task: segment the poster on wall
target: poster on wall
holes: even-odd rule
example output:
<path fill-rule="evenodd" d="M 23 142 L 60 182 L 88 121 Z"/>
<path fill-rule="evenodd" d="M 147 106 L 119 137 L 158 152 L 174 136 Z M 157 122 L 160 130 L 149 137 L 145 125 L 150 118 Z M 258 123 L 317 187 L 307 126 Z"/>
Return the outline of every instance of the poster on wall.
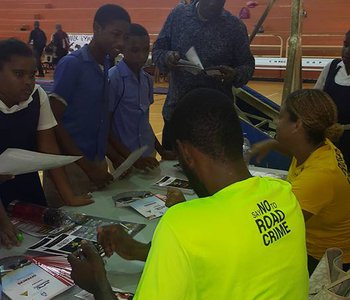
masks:
<path fill-rule="evenodd" d="M 93 35 L 92 33 L 68 33 L 68 35 L 70 42 L 70 52 L 77 50 L 84 46 L 85 44 L 89 44 L 92 39 Z"/>

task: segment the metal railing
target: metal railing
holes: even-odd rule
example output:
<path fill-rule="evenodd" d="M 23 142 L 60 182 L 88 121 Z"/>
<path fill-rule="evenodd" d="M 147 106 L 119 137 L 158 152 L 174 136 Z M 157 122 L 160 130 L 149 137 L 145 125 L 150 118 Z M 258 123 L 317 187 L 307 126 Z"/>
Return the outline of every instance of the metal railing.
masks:
<path fill-rule="evenodd" d="M 306 49 L 318 50 L 327 49 L 332 49 L 341 51 L 342 47 L 341 43 L 334 45 L 330 44 L 330 45 L 321 44 L 305 43 L 304 42 L 307 38 L 315 38 L 319 39 L 320 38 L 322 39 L 327 38 L 328 40 L 337 37 L 342 38 L 344 37 L 343 33 L 342 35 L 338 34 L 303 34 L 302 33 L 301 38 L 303 41 L 303 43 L 301 46 L 301 50 Z M 303 55 L 303 57 L 317 57 L 328 58 L 332 58 L 335 56 L 328 55 L 324 55 L 320 56 L 316 55 Z M 288 37 L 286 43 L 286 47 L 285 56 L 288 57 L 289 45 L 290 37 Z"/>
<path fill-rule="evenodd" d="M 283 55 L 283 50 L 284 42 L 282 37 L 278 35 L 270 34 L 258 34 L 254 37 L 257 38 L 271 39 L 278 40 L 278 42 L 274 43 L 265 44 L 257 43 L 258 44 L 252 43 L 250 45 L 251 50 L 252 48 L 252 52 L 254 52 L 253 49 L 259 50 L 260 49 L 270 49 L 278 51 L 278 57 L 282 57 Z M 261 54 L 263 55 L 258 54 L 258 56 L 263 57 L 276 57 L 275 53 L 270 55 L 268 54 Z"/>

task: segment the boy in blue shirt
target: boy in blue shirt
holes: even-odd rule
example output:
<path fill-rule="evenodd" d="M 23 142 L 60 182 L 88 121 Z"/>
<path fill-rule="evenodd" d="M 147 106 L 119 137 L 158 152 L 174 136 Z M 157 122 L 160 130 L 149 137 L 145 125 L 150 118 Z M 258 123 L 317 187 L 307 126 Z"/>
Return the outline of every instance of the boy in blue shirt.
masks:
<path fill-rule="evenodd" d="M 159 164 L 155 157 L 155 151 L 157 151 L 163 159 L 172 159 L 172 153 L 164 150 L 157 139 L 149 122 L 149 107 L 154 102 L 153 95 L 153 82 L 151 76 L 142 69 L 148 58 L 150 49 L 150 39 L 147 30 L 139 24 L 131 24 L 123 52 L 124 58 L 120 61 L 118 65 L 110 69 L 109 74 L 111 87 L 111 91 L 112 132 L 114 137 L 111 141 L 114 147 L 122 156 L 127 157 L 133 151 L 145 145 L 148 146 L 142 157 L 135 163 L 135 167 L 140 169 L 155 168 Z"/>
<path fill-rule="evenodd" d="M 58 122 L 56 133 L 59 137 L 60 147 L 67 154 L 84 156 L 77 163 L 71 166 L 68 172 L 73 180 L 73 186 L 76 192 L 87 192 L 95 188 L 102 188 L 110 182 L 113 178 L 108 171 L 105 157 L 108 152 L 113 150 L 108 144 L 108 139 L 110 126 L 109 113 L 109 88 L 108 71 L 110 67 L 110 61 L 122 51 L 124 45 L 124 41 L 130 25 L 130 17 L 126 10 L 117 5 L 107 4 L 100 7 L 95 14 L 93 25 L 94 36 L 91 42 L 80 49 L 62 58 L 57 66 L 54 76 L 54 87 L 51 102 L 52 109 Z M 49 184 L 47 190 L 51 190 Z M 115 160 L 118 156 L 113 155 Z"/>

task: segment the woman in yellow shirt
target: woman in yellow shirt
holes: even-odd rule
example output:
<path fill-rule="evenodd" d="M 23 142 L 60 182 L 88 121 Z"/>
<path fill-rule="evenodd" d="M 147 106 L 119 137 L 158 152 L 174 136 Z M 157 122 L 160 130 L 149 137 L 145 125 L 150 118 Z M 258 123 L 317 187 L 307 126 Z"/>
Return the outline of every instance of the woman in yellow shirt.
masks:
<path fill-rule="evenodd" d="M 293 157 L 289 170 L 287 180 L 292 184 L 292 188 L 302 207 L 306 226 L 306 233 L 308 256 L 308 267 L 310 276 L 327 248 L 336 247 L 341 248 L 344 253 L 344 269 L 350 269 L 350 178 L 347 168 L 340 150 L 335 147 L 331 141 L 337 141 L 343 132 L 341 125 L 337 123 L 337 110 L 335 104 L 327 94 L 320 90 L 297 90 L 289 96 L 282 105 L 276 131 L 276 139 L 262 142 L 253 146 L 252 154 L 257 156 L 258 161 L 271 150 L 277 150 Z"/>

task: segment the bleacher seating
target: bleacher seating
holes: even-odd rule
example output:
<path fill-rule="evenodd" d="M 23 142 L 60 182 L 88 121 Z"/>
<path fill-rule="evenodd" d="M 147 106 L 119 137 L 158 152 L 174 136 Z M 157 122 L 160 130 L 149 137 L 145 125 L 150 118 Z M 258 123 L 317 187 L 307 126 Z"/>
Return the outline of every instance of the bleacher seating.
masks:
<path fill-rule="evenodd" d="M 115 3 L 127 8 L 134 22 L 143 24 L 152 35 L 152 40 L 154 40 L 171 10 L 180 1 L 176 0 L 113 0 L 109 1 L 103 0 L 0 0 L 0 38 L 15 37 L 27 41 L 30 31 L 33 27 L 34 20 L 38 19 L 41 23 L 41 27 L 46 33 L 49 38 L 54 31 L 55 24 L 60 23 L 66 32 L 77 33 L 92 33 L 92 19 L 97 8 L 106 3 Z M 303 34 L 332 34 L 333 38 L 321 35 L 316 38 L 304 37 L 303 43 L 311 46 L 303 49 L 306 56 L 337 56 L 342 42 L 342 36 L 350 27 L 348 21 L 348 13 L 350 6 L 350 0 L 309 0 L 303 2 L 306 16 L 303 20 Z M 291 0 L 277 0 L 264 24 L 265 34 L 278 36 L 282 41 L 282 49 L 275 46 L 268 46 L 270 42 L 264 37 L 257 38 L 254 42 L 257 46 L 252 47 L 253 54 L 259 56 L 285 57 L 288 38 L 290 34 L 290 26 Z M 244 21 L 247 26 L 248 32 L 252 32 L 254 27 L 269 1 L 265 0 L 258 0 L 259 4 L 254 8 L 250 8 L 250 18 Z M 242 7 L 246 6 L 247 0 L 226 1 L 226 9 L 237 15 Z M 311 45 L 326 45 L 326 47 L 313 47 Z"/>

